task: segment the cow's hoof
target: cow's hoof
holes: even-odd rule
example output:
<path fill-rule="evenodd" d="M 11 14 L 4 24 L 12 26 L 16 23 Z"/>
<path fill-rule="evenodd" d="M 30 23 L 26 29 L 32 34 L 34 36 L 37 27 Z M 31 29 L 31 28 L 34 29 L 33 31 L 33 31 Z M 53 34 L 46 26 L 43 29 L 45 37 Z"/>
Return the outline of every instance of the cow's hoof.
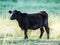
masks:
<path fill-rule="evenodd" d="M 23 38 L 26 39 L 28 39 L 28 37 Z"/>
<path fill-rule="evenodd" d="M 48 37 L 47 39 L 49 39 Z"/>

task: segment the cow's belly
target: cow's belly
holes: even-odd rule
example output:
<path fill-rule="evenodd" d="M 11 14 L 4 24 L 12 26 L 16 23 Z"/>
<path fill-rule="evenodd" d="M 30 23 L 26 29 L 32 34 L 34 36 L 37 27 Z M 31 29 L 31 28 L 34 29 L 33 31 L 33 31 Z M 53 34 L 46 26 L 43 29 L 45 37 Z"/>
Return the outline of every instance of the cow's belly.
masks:
<path fill-rule="evenodd" d="M 35 26 L 30 26 L 29 29 L 35 30 L 41 27 L 38 25 L 33 25 Z"/>

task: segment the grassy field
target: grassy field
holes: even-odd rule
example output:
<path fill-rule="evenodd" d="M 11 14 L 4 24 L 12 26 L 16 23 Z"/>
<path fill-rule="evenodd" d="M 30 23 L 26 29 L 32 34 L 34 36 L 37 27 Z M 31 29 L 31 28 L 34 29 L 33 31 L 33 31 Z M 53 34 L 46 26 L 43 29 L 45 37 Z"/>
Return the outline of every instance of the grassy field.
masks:
<path fill-rule="evenodd" d="M 18 40 L 14 39 L 16 40 L 12 39 L 14 40 L 0 40 L 0 45 L 60 45 L 60 41 L 58 40 L 40 40 L 42 39 L 38 40 L 39 39 L 35 40 L 30 40 L 32 39 L 26 40 L 22 40 L 16 39 Z"/>
<path fill-rule="evenodd" d="M 16 38 L 14 39 L 18 38 L 23 39 L 24 35 L 23 29 L 22 31 L 18 25 L 17 21 L 15 20 L 11 21 L 10 19 L 2 19 L 1 17 L 0 22 L 0 39 L 7 38 L 5 39 L 10 39 L 14 38 L 12 39 Z M 49 16 L 49 20 L 47 21 L 49 21 L 50 33 L 50 39 L 60 39 L 60 23 L 59 18 L 60 20 L 59 16 L 51 16 L 53 15 Z M 33 31 L 35 30 L 30 30 L 28 31 L 28 35 L 29 39 L 38 39 L 39 38 L 40 30 L 38 28 L 37 30 Z M 46 39 L 46 35 L 47 37 L 46 32 L 44 32 L 44 34 L 42 38 L 45 39 Z"/>
<path fill-rule="evenodd" d="M 47 34 L 46 36 L 46 32 L 44 32 L 44 34 L 42 38 L 43 39 L 39 39 L 40 32 L 39 29 L 35 30 L 28 30 L 28 35 L 29 39 L 28 40 L 24 40 L 24 31 L 20 29 L 20 26 L 19 28 L 18 24 L 16 20 L 11 21 L 9 18 L 5 18 L 4 20 L 4 18 L 0 18 L 0 45 L 60 45 L 60 19 L 59 21 L 60 17 L 59 19 L 60 16 L 49 15 L 49 19 L 48 22 L 49 20 L 50 33 L 50 39 L 48 41 L 46 38 Z M 10 17 L 10 16 L 9 15 L 9 17 Z"/>
<path fill-rule="evenodd" d="M 35 0 L 0 0 L 0 45 L 60 45 L 60 0 L 42 0 L 40 1 L 41 0 L 36 1 L 38 0 L 33 1 Z M 46 38 L 47 34 L 46 36 L 46 31 L 45 31 L 43 36 L 42 39 L 39 39 L 40 32 L 39 29 L 35 30 L 28 30 L 28 35 L 29 39 L 28 40 L 24 40 L 24 31 L 22 30 L 21 29 L 18 25 L 17 21 L 15 20 L 11 21 L 10 18 L 11 15 L 7 12 L 10 10 L 15 10 L 15 9 L 19 10 L 24 13 L 26 12 L 27 13 L 31 13 L 40 12 L 41 10 L 45 10 L 49 15 L 49 21 L 48 19 L 49 23 L 50 33 L 50 38 L 48 41 Z"/>

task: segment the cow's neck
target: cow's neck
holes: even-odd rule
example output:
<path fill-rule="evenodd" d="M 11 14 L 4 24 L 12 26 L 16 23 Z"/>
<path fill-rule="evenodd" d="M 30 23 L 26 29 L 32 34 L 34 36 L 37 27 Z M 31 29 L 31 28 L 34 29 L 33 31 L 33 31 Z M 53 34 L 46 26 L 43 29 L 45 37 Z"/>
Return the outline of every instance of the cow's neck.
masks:
<path fill-rule="evenodd" d="M 21 19 L 17 19 L 18 24 L 20 25 L 22 20 Z"/>
<path fill-rule="evenodd" d="M 22 24 L 22 19 L 17 19 L 17 21 L 20 27 L 23 29 Z"/>

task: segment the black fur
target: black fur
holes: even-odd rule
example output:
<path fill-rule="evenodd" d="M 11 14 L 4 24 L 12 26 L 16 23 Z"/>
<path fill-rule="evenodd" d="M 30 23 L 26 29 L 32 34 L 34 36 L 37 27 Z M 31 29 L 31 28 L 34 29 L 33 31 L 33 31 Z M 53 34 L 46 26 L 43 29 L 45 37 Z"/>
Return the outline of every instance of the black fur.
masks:
<path fill-rule="evenodd" d="M 44 11 L 42 11 L 38 13 L 29 14 L 25 13 L 21 13 L 20 11 L 14 10 L 13 12 L 11 11 L 8 12 L 13 14 L 12 15 L 10 19 L 12 20 L 16 19 L 18 23 L 22 30 L 23 28 L 25 37 L 23 38 L 27 39 L 28 38 L 27 34 L 27 30 L 30 29 L 35 30 L 39 28 L 40 28 L 41 34 L 40 33 L 40 38 L 41 38 L 44 32 L 43 26 L 44 27 L 45 27 L 47 33 L 47 37 L 49 40 L 49 33 L 48 20 L 48 14 Z"/>

